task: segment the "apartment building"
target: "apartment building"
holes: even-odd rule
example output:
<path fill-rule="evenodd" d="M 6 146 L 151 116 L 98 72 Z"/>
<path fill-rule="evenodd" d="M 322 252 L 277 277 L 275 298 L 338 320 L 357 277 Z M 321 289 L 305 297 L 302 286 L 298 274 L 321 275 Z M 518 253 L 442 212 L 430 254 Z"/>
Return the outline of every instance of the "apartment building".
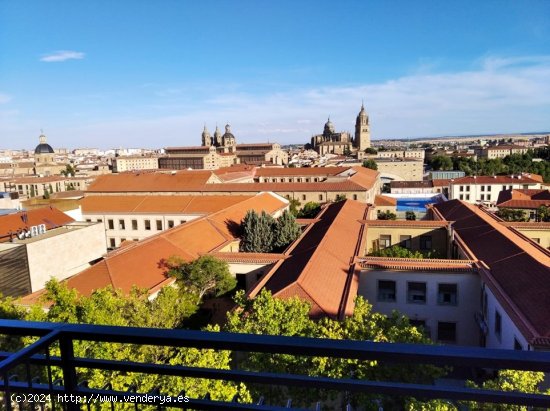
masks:
<path fill-rule="evenodd" d="M 508 176 L 469 176 L 449 181 L 449 193 L 450 199 L 456 199 L 465 201 L 471 203 L 496 204 L 499 194 L 502 190 L 523 189 L 541 189 L 541 184 L 539 180 L 523 175 L 512 175 Z"/>
<path fill-rule="evenodd" d="M 521 146 L 517 145 L 496 145 L 498 146 L 493 146 L 481 149 L 479 152 L 479 156 L 485 158 L 490 159 L 503 158 L 509 155 L 516 154 L 524 154 L 528 152 L 528 147 Z"/>
<path fill-rule="evenodd" d="M 123 157 L 115 157 L 112 164 L 114 173 L 119 173 L 128 171 L 145 170 L 155 170 L 159 168 L 159 163 L 157 157 L 134 156 L 127 156 Z"/>

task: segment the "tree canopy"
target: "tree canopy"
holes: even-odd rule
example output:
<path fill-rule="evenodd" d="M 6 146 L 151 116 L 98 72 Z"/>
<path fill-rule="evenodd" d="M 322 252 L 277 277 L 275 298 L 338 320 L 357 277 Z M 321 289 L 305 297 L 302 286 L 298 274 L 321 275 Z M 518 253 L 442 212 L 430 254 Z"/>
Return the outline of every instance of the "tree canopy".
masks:
<path fill-rule="evenodd" d="M 529 221 L 529 217 L 527 213 L 523 210 L 519 209 L 502 208 L 495 212 L 496 215 L 501 218 L 505 221 L 520 222 Z"/>
<path fill-rule="evenodd" d="M 320 211 L 321 210 L 321 206 L 319 203 L 315 202 L 307 202 L 299 212 L 297 217 L 300 218 L 315 218 Z"/>
<path fill-rule="evenodd" d="M 204 255 L 190 262 L 186 262 L 176 257 L 171 257 L 168 263 L 169 269 L 168 274 L 176 279 L 179 289 L 185 293 L 190 293 L 197 296 L 197 304 L 200 303 L 205 296 L 220 296 L 234 289 L 237 285 L 235 278 L 230 274 L 228 263 L 209 255 Z"/>
<path fill-rule="evenodd" d="M 368 168 L 373 170 L 377 170 L 378 168 L 377 164 L 376 163 L 373 159 L 366 159 L 368 160 L 364 160 L 362 164 L 363 167 Z"/>
<path fill-rule="evenodd" d="M 261 253 L 278 252 L 282 251 L 300 235 L 301 231 L 300 226 L 296 223 L 296 219 L 292 213 L 286 210 L 276 219 L 263 211 L 260 215 L 253 210 L 249 210 L 245 216 L 241 224 L 241 229 L 242 233 L 240 245 L 240 251 L 245 252 L 257 252 Z"/>

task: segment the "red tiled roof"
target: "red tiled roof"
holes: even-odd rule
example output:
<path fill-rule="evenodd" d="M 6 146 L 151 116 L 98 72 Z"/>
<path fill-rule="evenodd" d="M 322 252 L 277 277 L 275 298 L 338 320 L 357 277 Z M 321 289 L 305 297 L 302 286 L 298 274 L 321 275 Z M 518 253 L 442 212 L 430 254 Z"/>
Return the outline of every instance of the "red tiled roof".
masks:
<path fill-rule="evenodd" d="M 233 252 L 213 252 L 209 254 L 217 258 L 230 263 L 240 263 L 263 264 L 273 264 L 288 257 L 285 254 L 269 253 L 247 253 L 241 252 L 237 253 Z"/>
<path fill-rule="evenodd" d="M 375 184 L 380 174 L 380 173 L 374 170 L 365 167 L 359 166 L 355 166 L 351 168 L 356 172 L 356 173 L 349 178 L 350 181 L 359 185 L 368 190 L 372 188 Z"/>
<path fill-rule="evenodd" d="M 111 196 L 90 196 L 83 198 L 80 202 L 83 214 L 98 213 L 155 213 L 179 213 L 183 214 L 208 213 L 219 211 L 232 205 L 248 199 L 253 195 L 243 196 L 184 196 L 149 195 L 151 196 L 137 195 L 130 196 L 124 195 L 113 195 Z"/>
<path fill-rule="evenodd" d="M 434 187 L 448 187 L 450 183 L 453 180 L 449 179 L 434 179 L 432 180 L 431 180 Z"/>
<path fill-rule="evenodd" d="M 104 260 L 66 280 L 66 284 L 83 295 L 90 295 L 94 290 L 111 285 L 125 292 L 129 292 L 133 286 L 154 290 L 172 281 L 166 277 L 162 261 L 173 255 L 177 255 L 187 261 L 193 260 L 203 254 L 213 251 L 235 239 L 235 227 L 239 224 L 249 209 L 273 213 L 287 206 L 287 202 L 269 193 L 263 193 L 240 202 L 218 212 L 175 227 L 143 240 L 129 244 L 108 254 Z"/>
<path fill-rule="evenodd" d="M 49 207 L 44 207 L 0 216 L 0 242 L 10 241 L 10 232 L 14 234 L 19 230 L 28 229 L 32 226 L 43 224 L 45 224 L 47 229 L 52 229 L 56 227 L 74 222 L 72 218 L 55 208 Z"/>
<path fill-rule="evenodd" d="M 512 190 L 504 190 L 500 192 L 497 202 L 497 207 L 512 208 L 520 208 L 535 209 L 541 206 L 550 206 L 550 190 L 534 189 L 514 189 Z"/>
<path fill-rule="evenodd" d="M 292 176 L 334 176 L 349 170 L 351 167 L 303 167 L 301 168 L 258 168 L 256 171 L 256 176 L 267 177 Z"/>
<path fill-rule="evenodd" d="M 319 221 L 309 226 L 302 235 L 287 252 L 289 257 L 275 266 L 248 294 L 253 297 L 264 287 L 275 296 L 284 298 L 298 296 L 312 303 L 311 316 L 323 316 L 339 317 L 353 313 L 353 300 L 357 293 L 357 281 L 353 260 L 359 251 L 359 244 L 362 239 L 362 224 L 357 221 L 365 217 L 367 209 L 365 205 L 353 200 L 348 200 L 331 204 L 324 208 L 319 217 Z"/>
<path fill-rule="evenodd" d="M 109 174 L 98 176 L 94 182 L 88 187 L 87 192 L 152 192 L 183 191 L 196 190 L 204 186 L 213 175 L 212 171 L 204 170 L 183 170 L 175 173 L 165 173 L 161 172 L 149 173 L 144 173 L 136 172 L 116 174 Z"/>
<path fill-rule="evenodd" d="M 375 200 L 374 202 L 375 206 L 396 206 L 397 204 L 397 199 L 395 198 L 382 195 L 377 195 L 375 196 Z"/>
<path fill-rule="evenodd" d="M 430 272 L 451 271 L 458 271 L 473 272 L 478 270 L 474 261 L 468 260 L 433 259 L 390 258 L 386 257 L 365 257 L 357 259 L 359 264 L 362 268 L 383 269 Z"/>
<path fill-rule="evenodd" d="M 458 200 L 453 200 L 433 205 L 434 209 L 448 221 L 453 221 L 452 226 L 456 235 L 464 242 L 475 257 L 487 265 L 490 270 L 483 276 L 509 315 L 528 340 L 535 338 L 550 338 L 550 264 L 550 253 L 534 244 L 528 239 L 517 234 L 477 207 Z"/>
<path fill-rule="evenodd" d="M 448 221 L 426 220 L 362 220 L 361 222 L 369 226 L 376 227 L 408 227 L 431 228 L 439 228 L 448 226 L 449 222 Z"/>

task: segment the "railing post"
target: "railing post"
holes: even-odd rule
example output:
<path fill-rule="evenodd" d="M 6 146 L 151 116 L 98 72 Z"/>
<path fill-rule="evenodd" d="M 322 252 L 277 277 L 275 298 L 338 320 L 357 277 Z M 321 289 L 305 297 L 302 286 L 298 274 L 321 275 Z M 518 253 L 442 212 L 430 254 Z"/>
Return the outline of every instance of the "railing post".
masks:
<path fill-rule="evenodd" d="M 72 338 L 63 333 L 60 337 L 61 365 L 62 366 L 64 391 L 65 397 L 63 402 L 66 410 L 71 411 L 75 411 L 80 409 L 80 405 L 76 402 L 75 394 L 77 390 L 77 381 L 76 370 L 74 366 L 74 350 Z"/>

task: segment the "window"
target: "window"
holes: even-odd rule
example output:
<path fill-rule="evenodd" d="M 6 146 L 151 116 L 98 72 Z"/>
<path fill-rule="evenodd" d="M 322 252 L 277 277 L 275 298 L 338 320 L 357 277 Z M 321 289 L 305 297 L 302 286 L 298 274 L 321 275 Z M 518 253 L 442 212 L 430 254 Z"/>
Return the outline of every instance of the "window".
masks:
<path fill-rule="evenodd" d="M 121 243 L 127 240 L 125 238 L 121 238 L 120 241 Z"/>
<path fill-rule="evenodd" d="M 484 192 L 485 191 L 485 187 L 483 184 L 481 187 L 481 191 Z"/>
<path fill-rule="evenodd" d="M 494 330 L 495 334 L 500 341 L 501 338 L 501 316 L 499 312 L 495 310 L 495 319 Z"/>
<path fill-rule="evenodd" d="M 491 200 L 491 194 L 487 194 L 487 199 L 488 201 Z"/>
<path fill-rule="evenodd" d="M 322 201 L 323 201 L 323 195 L 321 194 L 319 194 L 319 200 Z"/>
<path fill-rule="evenodd" d="M 379 240 L 379 248 L 382 249 L 388 248 L 391 247 L 391 235 L 380 235 Z"/>
<path fill-rule="evenodd" d="M 408 282 L 407 299 L 408 302 L 411 303 L 426 304 L 426 283 L 422 282 Z"/>
<path fill-rule="evenodd" d="M 151 230 L 151 224 L 150 220 L 146 220 L 144 221 L 145 225 L 145 230 Z"/>
<path fill-rule="evenodd" d="M 138 230 L 138 224 L 137 220 L 132 220 L 132 230 Z"/>
<path fill-rule="evenodd" d="M 86 219 L 86 222 L 92 222 L 92 220 L 90 219 Z"/>
<path fill-rule="evenodd" d="M 173 228 L 174 226 L 174 220 L 168 220 L 168 228 Z"/>
<path fill-rule="evenodd" d="M 97 219 L 97 222 L 103 222 L 103 219 Z"/>
<path fill-rule="evenodd" d="M 468 193 L 466 196 L 466 200 L 470 200 L 470 196 Z"/>
<path fill-rule="evenodd" d="M 109 240 L 110 246 L 110 248 L 115 248 L 116 245 L 115 240 L 114 238 L 110 238 Z"/>
<path fill-rule="evenodd" d="M 410 325 L 416 327 L 419 331 L 423 333 L 423 335 L 427 337 L 427 338 L 431 338 L 430 328 L 426 326 L 426 322 L 427 321 L 423 320 L 410 319 L 409 322 Z"/>
<path fill-rule="evenodd" d="M 430 236 L 420 236 L 420 249 L 423 250 L 431 250 L 432 248 L 432 237 Z"/>
<path fill-rule="evenodd" d="M 159 232 L 160 231 L 163 229 L 162 220 L 156 220 L 156 228 Z"/>
<path fill-rule="evenodd" d="M 521 344 L 517 339 L 517 338 L 514 337 L 514 350 L 523 350 L 523 346 Z"/>
<path fill-rule="evenodd" d="M 437 340 L 443 342 L 449 342 L 451 343 L 456 342 L 456 323 L 450 322 L 438 322 Z"/>
<path fill-rule="evenodd" d="M 461 185 L 460 188 L 460 192 L 463 192 L 464 190 L 464 186 Z"/>
<path fill-rule="evenodd" d="M 120 218 L 118 222 L 119 224 L 119 229 L 121 230 L 125 230 L 125 220 L 121 219 Z"/>
<path fill-rule="evenodd" d="M 457 305 L 457 284 L 438 284 L 438 304 L 443 305 Z"/>
<path fill-rule="evenodd" d="M 108 222 L 108 229 L 113 230 L 114 228 L 114 221 L 111 219 L 109 219 Z"/>
<path fill-rule="evenodd" d="M 410 235 L 400 235 L 400 246 L 404 248 L 411 249 L 411 240 L 412 236 Z"/>
<path fill-rule="evenodd" d="M 387 302 L 396 302 L 396 285 L 395 281 L 383 280 L 378 280 L 378 301 Z"/>
<path fill-rule="evenodd" d="M 186 223 L 186 220 L 180 220 L 180 224 L 182 224 Z"/>
<path fill-rule="evenodd" d="M 484 201 L 485 199 L 485 198 L 484 194 L 481 194 L 481 201 Z"/>
<path fill-rule="evenodd" d="M 459 199 L 462 200 L 464 199 L 464 195 L 462 194 L 460 194 Z"/>
<path fill-rule="evenodd" d="M 532 241 L 537 243 L 540 244 L 540 238 L 531 238 Z"/>
<path fill-rule="evenodd" d="M 470 186 L 466 186 L 466 191 L 469 192 L 470 192 Z"/>
<path fill-rule="evenodd" d="M 306 194 L 302 195 L 302 200 L 305 201 L 306 199 L 306 195 L 304 195 Z"/>
<path fill-rule="evenodd" d="M 353 194 L 353 200 L 357 200 L 358 196 L 357 198 L 357 194 Z"/>

